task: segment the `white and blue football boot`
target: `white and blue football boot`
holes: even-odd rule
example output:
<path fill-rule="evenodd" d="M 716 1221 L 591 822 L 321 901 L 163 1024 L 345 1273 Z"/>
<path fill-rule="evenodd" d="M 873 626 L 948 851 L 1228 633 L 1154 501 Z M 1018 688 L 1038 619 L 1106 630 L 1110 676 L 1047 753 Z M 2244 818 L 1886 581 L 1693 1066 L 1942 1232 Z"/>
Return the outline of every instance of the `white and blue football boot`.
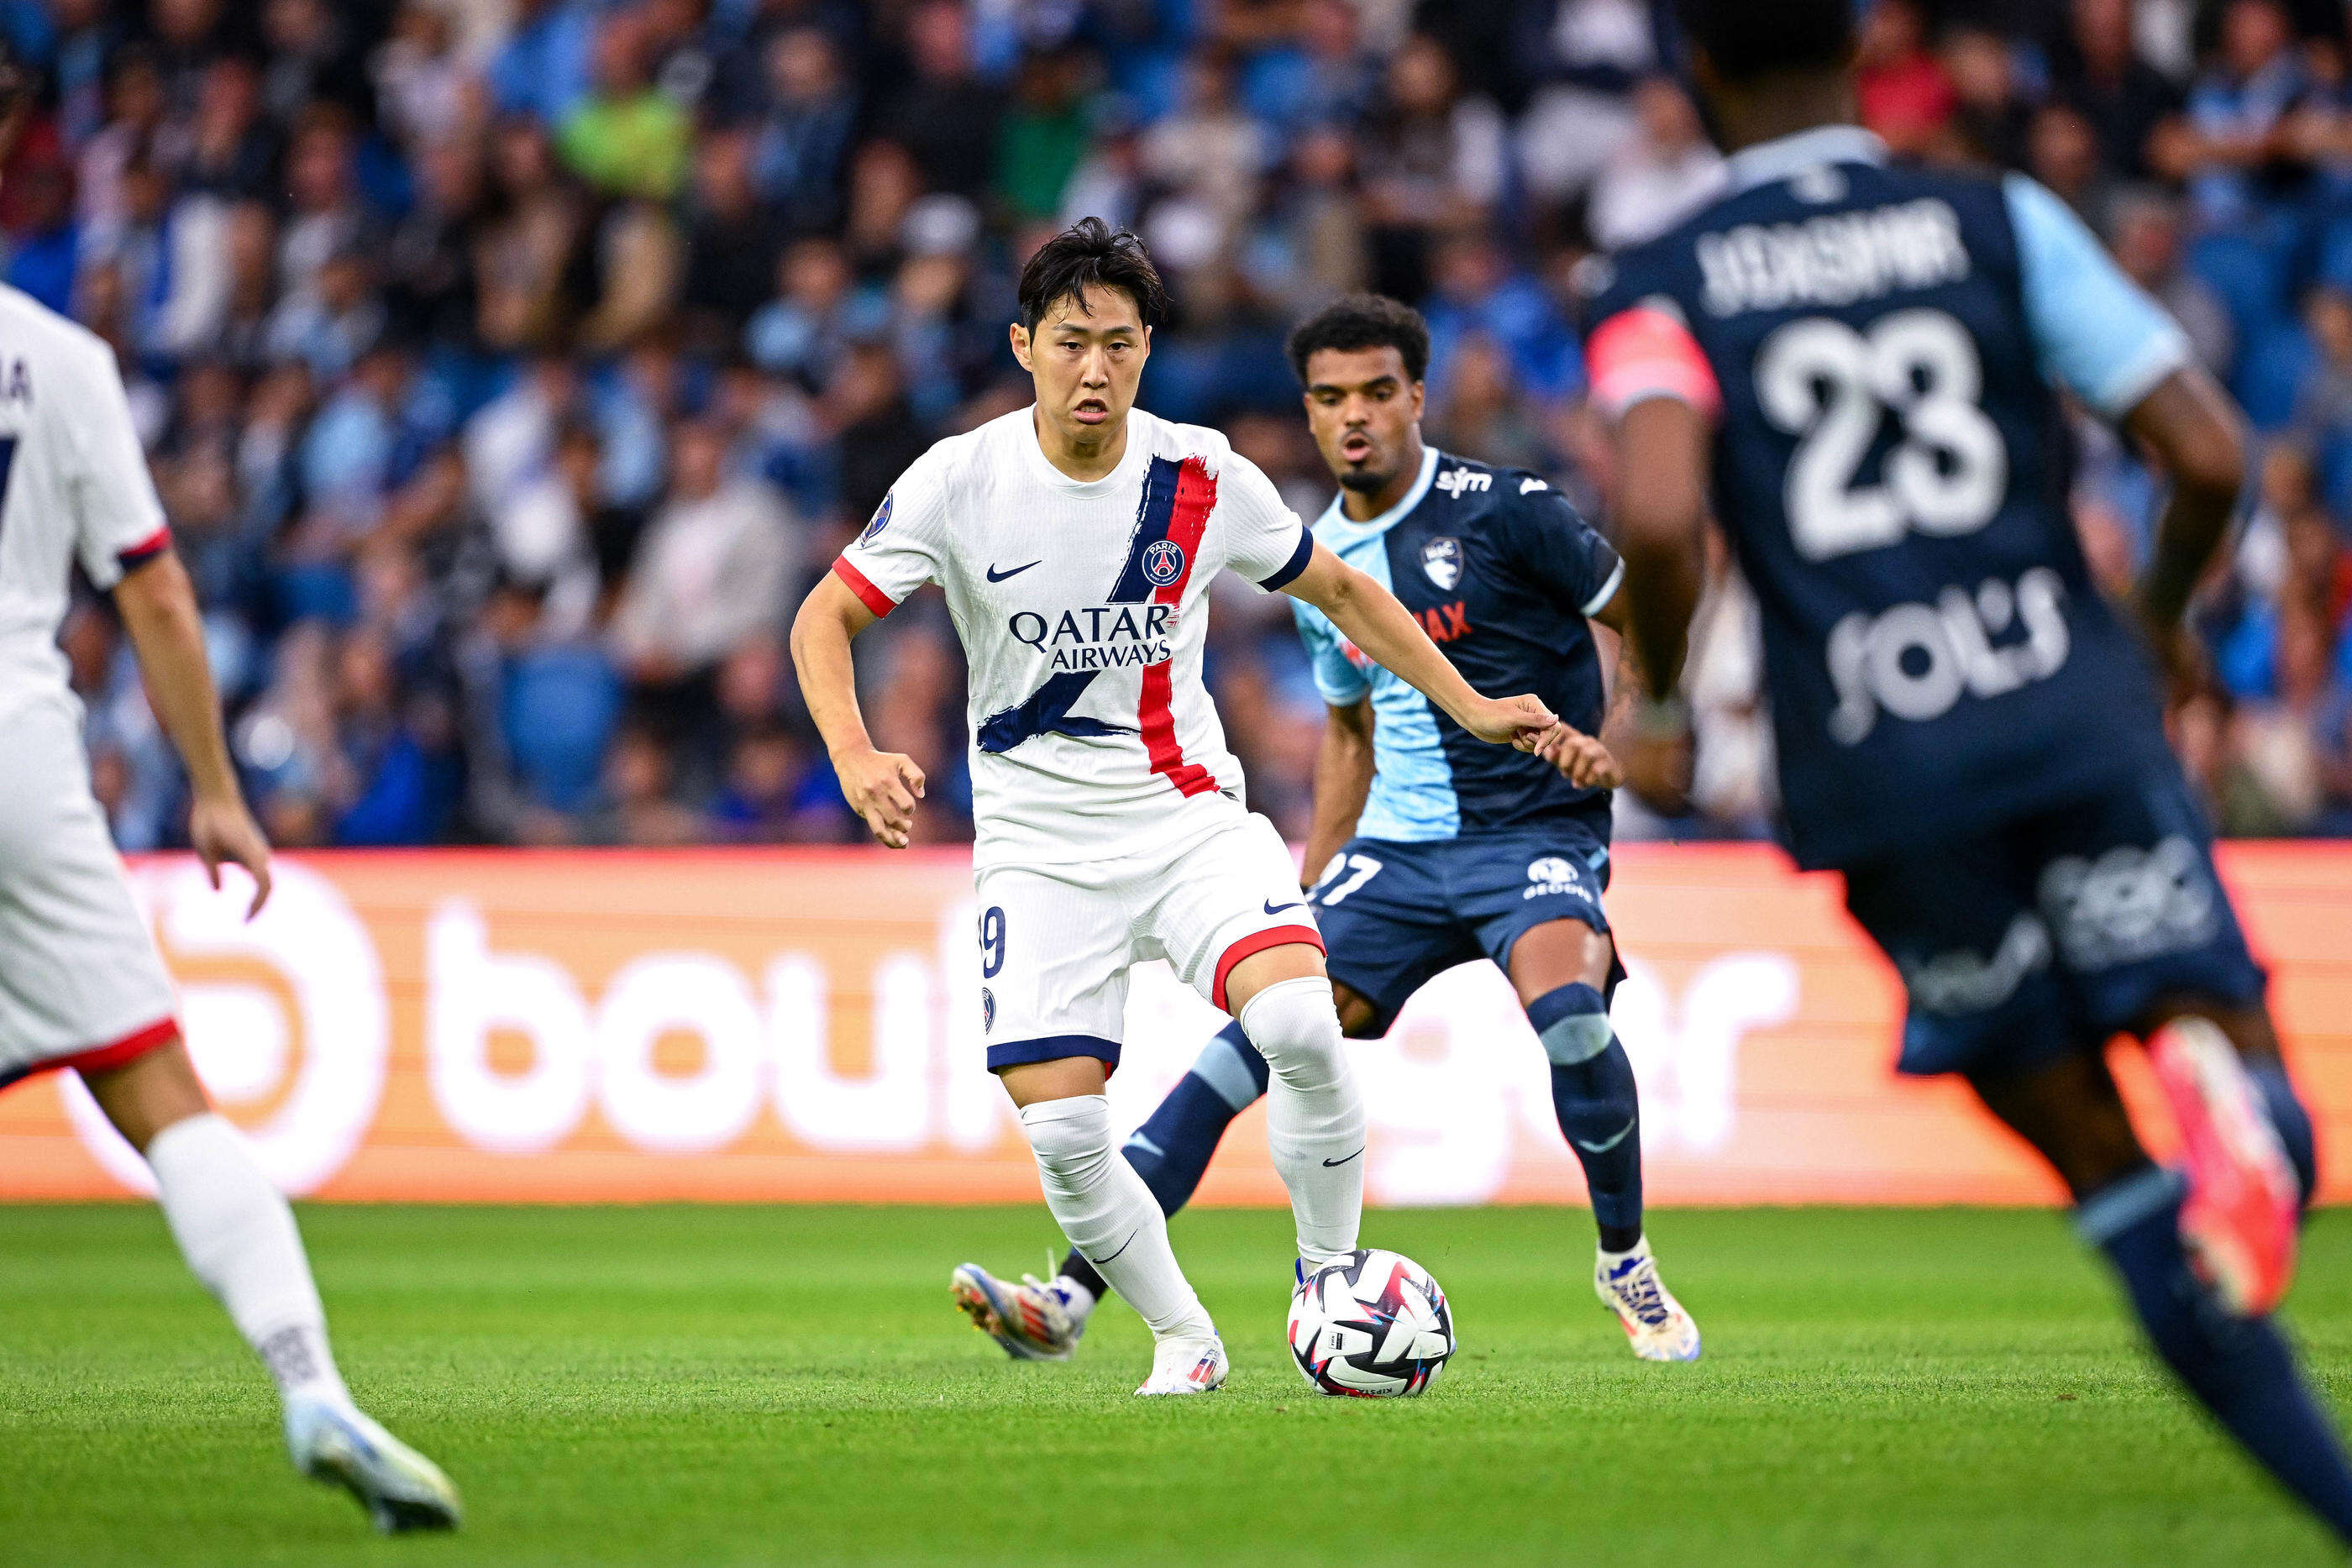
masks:
<path fill-rule="evenodd" d="M 1026 1275 L 1019 1284 L 998 1279 L 975 1263 L 958 1266 L 951 1277 L 951 1297 L 958 1309 L 1015 1360 L 1067 1361 L 1084 1332 L 1092 1302 L 1081 1302 L 1080 1294 L 1058 1280 L 1049 1283 Z"/>
<path fill-rule="evenodd" d="M 1136 1392 L 1139 1396 L 1186 1396 L 1211 1393 L 1224 1385 L 1230 1366 L 1220 1338 L 1213 1333 L 1206 1336 L 1172 1336 L 1156 1343 L 1151 1375 Z"/>
<path fill-rule="evenodd" d="M 1645 1236 L 1626 1254 L 1598 1253 L 1594 1282 L 1598 1298 L 1616 1313 L 1638 1358 L 1658 1362 L 1692 1362 L 1701 1356 L 1701 1337 L 1695 1322 L 1664 1284 Z"/>
<path fill-rule="evenodd" d="M 415 1531 L 455 1529 L 462 1521 L 462 1506 L 456 1489 L 437 1465 L 405 1445 L 346 1400 L 298 1396 L 289 1399 L 285 1409 L 285 1436 L 296 1469 L 318 1480 L 344 1487 L 367 1510 L 378 1531 L 388 1534 Z"/>

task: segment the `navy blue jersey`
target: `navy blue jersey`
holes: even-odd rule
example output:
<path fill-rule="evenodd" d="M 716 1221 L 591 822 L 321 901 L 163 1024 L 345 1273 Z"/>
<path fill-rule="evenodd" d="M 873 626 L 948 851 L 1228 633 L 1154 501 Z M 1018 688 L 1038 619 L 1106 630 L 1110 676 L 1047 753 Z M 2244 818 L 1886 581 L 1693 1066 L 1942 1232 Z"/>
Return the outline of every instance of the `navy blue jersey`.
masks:
<path fill-rule="evenodd" d="M 1398 506 L 1365 523 L 1349 519 L 1336 500 L 1312 528 L 1318 541 L 1394 592 L 1475 689 L 1492 697 L 1534 693 L 1569 724 L 1591 735 L 1600 729 L 1605 698 L 1599 653 L 1586 622 L 1615 593 L 1623 569 L 1614 551 L 1560 494 L 1537 475 L 1475 464 L 1429 448 L 1416 483 Z M 1364 658 L 1318 610 L 1296 601 L 1293 611 L 1309 649 L 1318 687 L 1328 703 L 1348 706 L 1370 695 L 1375 718 L 1375 777 L 1357 830 L 1364 837 L 1416 843 L 1567 817 L 1591 820 L 1606 842 L 1609 792 L 1578 788 L 1539 758 L 1475 739 L 1404 682 Z"/>
<path fill-rule="evenodd" d="M 1874 137 L 1832 126 L 1736 155 L 1729 192 L 1671 233 L 1599 266 L 1587 317 L 1596 395 L 1617 412 L 1652 394 L 1719 407 L 1712 473 L 1715 512 L 1759 602 L 1784 803 L 1797 859 L 1809 867 L 1852 864 L 1909 844 L 1940 841 L 2109 788 L 2161 760 L 2163 738 L 2150 670 L 2135 637 L 2092 580 L 2070 518 L 2065 442 L 2055 382 L 2117 417 L 2187 358 L 2179 329 L 2126 280 L 2058 200 L 2032 183 L 1887 167 Z"/>

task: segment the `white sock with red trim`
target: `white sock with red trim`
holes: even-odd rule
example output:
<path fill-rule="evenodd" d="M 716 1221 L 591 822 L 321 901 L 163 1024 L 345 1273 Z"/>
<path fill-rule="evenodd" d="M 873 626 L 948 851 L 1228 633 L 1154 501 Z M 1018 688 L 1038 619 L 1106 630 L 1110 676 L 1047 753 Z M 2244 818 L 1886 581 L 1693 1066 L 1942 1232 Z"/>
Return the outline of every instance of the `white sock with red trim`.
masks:
<path fill-rule="evenodd" d="M 301 1395 L 349 1400 L 329 1346 L 322 1308 L 290 1207 L 259 1166 L 243 1135 L 222 1116 L 210 1113 L 176 1122 L 151 1139 L 145 1156 L 158 1184 L 158 1198 L 170 1229 L 193 1272 L 215 1295 L 287 1397 Z"/>
<path fill-rule="evenodd" d="M 1046 1204 L 1070 1243 L 1149 1324 L 1158 1339 L 1211 1337 L 1215 1329 L 1171 1251 L 1164 1213 L 1144 1180 L 1118 1152 L 1110 1134 L 1107 1096 L 1085 1095 L 1036 1103 L 1020 1109 L 1021 1120 L 1038 1165 Z"/>
<path fill-rule="evenodd" d="M 1269 1151 L 1292 1200 L 1299 1254 L 1308 1270 L 1356 1249 L 1360 1224 L 1366 1123 L 1363 1103 L 1348 1062 L 1328 980 L 1309 977 L 1276 982 L 1254 996 L 1237 1016 L 1244 1030 L 1268 1063 L 1267 1123 Z"/>

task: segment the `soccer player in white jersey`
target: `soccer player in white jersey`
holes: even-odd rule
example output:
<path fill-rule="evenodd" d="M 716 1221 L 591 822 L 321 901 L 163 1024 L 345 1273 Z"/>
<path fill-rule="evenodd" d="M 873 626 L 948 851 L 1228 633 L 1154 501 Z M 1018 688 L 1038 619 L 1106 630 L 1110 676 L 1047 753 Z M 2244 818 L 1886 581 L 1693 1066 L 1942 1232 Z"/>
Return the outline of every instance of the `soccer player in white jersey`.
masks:
<path fill-rule="evenodd" d="M 222 862 L 242 865 L 255 878 L 254 914 L 269 894 L 268 845 L 247 810 L 226 747 L 191 580 L 176 558 L 110 350 L 101 340 L 11 287 L 0 287 L 0 1088 L 61 1067 L 78 1071 L 99 1106 L 151 1167 L 169 1228 L 192 1270 L 218 1299 L 279 1386 L 289 1451 L 300 1470 L 349 1488 L 384 1531 L 454 1527 L 460 1503 L 444 1474 L 356 1408 L 334 1365 L 317 1291 L 290 1209 L 235 1127 L 212 1110 L 177 1030 L 174 992 L 93 797 L 80 736 L 81 712 L 56 641 L 77 560 L 93 586 L 111 593 L 144 674 L 150 703 L 186 763 L 193 789 L 189 838 L 217 887 Z M 22 117 L 21 79 L 0 63 L 0 152 L 12 143 Z"/>
<path fill-rule="evenodd" d="M 1213 1323 L 1174 1259 L 1160 1205 L 1114 1145 L 1104 1089 L 1119 1056 L 1129 967 L 1156 956 L 1240 1024 L 1269 1062 L 1268 1145 L 1293 1200 L 1299 1261 L 1309 1270 L 1358 1246 L 1365 1113 L 1344 1055 L 1318 934 L 1286 849 L 1269 823 L 1250 812 L 1201 673 L 1210 579 L 1223 569 L 1318 606 L 1352 642 L 1483 740 L 1535 749 L 1558 722 L 1534 696 L 1491 700 L 1473 691 L 1389 591 L 1318 545 L 1266 478 L 1213 430 L 1166 422 L 1131 405 L 1165 294 L 1136 238 L 1089 218 L 1046 243 L 1024 270 L 1011 345 L 1035 383 L 1036 403 L 937 444 L 910 468 L 800 611 L 792 640 L 798 674 L 847 798 L 885 845 L 905 846 L 926 781 L 912 759 L 876 749 L 858 715 L 849 642 L 924 583 L 940 583 L 968 657 L 984 1032 L 989 1063 L 1019 1110 L 1051 1210 L 1070 1241 L 1150 1325 L 1157 1347 L 1143 1395 L 1199 1394 L 1223 1383 L 1227 1362 Z"/>

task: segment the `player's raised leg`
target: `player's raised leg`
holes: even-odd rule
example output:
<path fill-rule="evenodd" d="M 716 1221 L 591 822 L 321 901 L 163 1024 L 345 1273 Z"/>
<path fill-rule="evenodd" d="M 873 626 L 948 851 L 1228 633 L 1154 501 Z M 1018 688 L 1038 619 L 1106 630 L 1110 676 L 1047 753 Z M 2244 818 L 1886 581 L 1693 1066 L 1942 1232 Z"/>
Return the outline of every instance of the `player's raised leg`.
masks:
<path fill-rule="evenodd" d="M 1144 1319 L 1156 1338 L 1152 1373 L 1138 1394 L 1160 1395 L 1206 1392 L 1223 1383 L 1227 1363 L 1213 1324 L 1173 1256 L 1160 1207 L 1133 1168 L 1118 1156 L 1111 1137 L 1103 1061 L 1089 1055 L 1003 1066 L 998 1073 L 1016 1106 L 1038 1166 L 1047 1206 L 1071 1244 Z"/>
<path fill-rule="evenodd" d="M 356 1406 L 338 1371 L 328 1338 L 324 1313 L 290 1207 L 257 1163 L 241 1133 L 212 1110 L 183 1046 L 175 1037 L 124 1063 L 81 1072 L 96 1102 L 151 1167 L 167 1224 L 191 1270 L 220 1302 L 279 1388 L 289 1454 L 304 1474 L 347 1488 L 383 1531 L 454 1528 L 462 1517 L 457 1492 L 437 1466 L 393 1437 Z"/>
<path fill-rule="evenodd" d="M 1223 984 L 1227 1005 L 1269 1067 L 1267 1124 L 1269 1153 L 1292 1200 L 1299 1260 L 1309 1270 L 1356 1249 L 1361 1217 L 1366 1124 L 1362 1098 L 1344 1053 L 1341 1031 L 1319 946 L 1290 941 L 1253 953 L 1234 964 Z"/>
<path fill-rule="evenodd" d="M 2152 1346 L 2186 1388 L 2259 1465 L 2321 1517 L 2340 1537 L 2352 1541 L 2352 1471 L 2333 1422 L 2301 1374 L 2290 1345 L 2269 1315 L 2235 1313 L 2193 1263 L 2183 1239 L 2183 1206 L 2194 1183 L 2149 1161 L 2135 1134 L 2104 1060 L 2089 1048 L 2036 1069 L 2006 1076 L 1970 1075 L 1970 1082 L 1990 1110 L 2046 1157 L 2074 1195 L 2077 1232 L 2105 1253 L 2116 1271 Z"/>
<path fill-rule="evenodd" d="M 1188 1203 L 1232 1120 L 1265 1094 L 1269 1069 L 1237 1021 L 1229 1021 L 1204 1047 L 1192 1068 L 1121 1147 L 1121 1155 L 1143 1179 L 1166 1216 L 1171 1217 Z M 956 1276 L 957 1303 L 1016 1359 L 1067 1359 L 1109 1286 L 1082 1253 L 1071 1249 L 1050 1281 L 1025 1275 L 1017 1282 L 996 1278 L 976 1264 L 962 1265 Z"/>
<path fill-rule="evenodd" d="M 2260 1008 L 2217 1009 L 2187 1000 L 2161 1009 L 2162 1021 L 2146 1031 L 2150 1058 L 2181 1133 L 2189 1188 L 2181 1211 L 2181 1233 L 2193 1262 L 2231 1310 L 2243 1313 L 2267 1312 L 2282 1299 L 2294 1273 L 2302 1212 L 2315 1187 L 2315 1154 L 2308 1113 L 2291 1086 L 2267 1011 Z"/>
<path fill-rule="evenodd" d="M 1611 1023 L 1604 997 L 1615 956 L 1610 935 L 1577 919 L 1554 919 L 1523 932 L 1510 948 L 1507 969 L 1549 1061 L 1555 1113 L 1561 1131 L 1583 1169 L 1598 1234 L 1595 1292 L 1617 1315 L 1638 1358 L 1654 1361 L 1691 1361 L 1701 1354 L 1701 1337 L 1695 1322 L 1664 1284 L 1643 1229 L 1638 1092 L 1630 1061 Z"/>

